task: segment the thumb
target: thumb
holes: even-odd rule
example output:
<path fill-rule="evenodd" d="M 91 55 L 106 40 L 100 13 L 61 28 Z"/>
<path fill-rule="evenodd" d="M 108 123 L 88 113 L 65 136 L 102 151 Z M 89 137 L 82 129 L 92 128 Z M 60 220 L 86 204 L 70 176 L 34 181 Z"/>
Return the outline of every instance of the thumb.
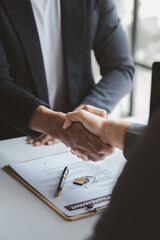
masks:
<path fill-rule="evenodd" d="M 72 122 L 78 122 L 76 121 L 82 122 L 82 115 L 81 117 L 82 113 L 82 110 L 75 112 L 70 112 L 66 114 L 65 121 L 63 125 L 63 129 L 65 129 L 69 128 L 72 124 Z"/>
<path fill-rule="evenodd" d="M 73 122 L 81 122 L 86 129 L 92 133 L 97 136 L 99 136 L 101 131 L 103 122 L 103 118 L 100 117 L 84 110 L 81 110 L 77 112 L 71 112 L 66 114 L 66 120 L 63 126 L 64 129 L 68 128 L 72 123 Z"/>
<path fill-rule="evenodd" d="M 72 124 L 72 121 L 66 116 L 68 115 L 66 115 L 64 123 L 62 128 L 65 129 L 69 128 Z"/>

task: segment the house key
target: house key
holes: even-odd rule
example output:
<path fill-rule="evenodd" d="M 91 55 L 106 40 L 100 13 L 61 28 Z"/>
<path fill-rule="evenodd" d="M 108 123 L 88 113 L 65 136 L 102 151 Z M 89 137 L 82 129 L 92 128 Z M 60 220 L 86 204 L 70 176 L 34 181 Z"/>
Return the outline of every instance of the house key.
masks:
<path fill-rule="evenodd" d="M 90 186 L 91 184 L 98 181 L 96 178 L 97 177 L 91 176 L 85 176 L 85 178 L 87 182 L 85 186 L 85 188 L 91 187 Z"/>

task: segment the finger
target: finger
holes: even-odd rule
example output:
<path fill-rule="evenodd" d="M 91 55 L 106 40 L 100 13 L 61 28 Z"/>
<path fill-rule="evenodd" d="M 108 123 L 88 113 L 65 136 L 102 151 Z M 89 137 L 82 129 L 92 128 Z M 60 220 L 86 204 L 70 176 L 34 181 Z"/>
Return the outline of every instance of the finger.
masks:
<path fill-rule="evenodd" d="M 50 139 L 46 137 L 49 136 L 45 134 L 41 134 L 40 136 L 34 139 L 34 144 L 33 142 L 34 146 L 39 146 L 43 144 L 48 140 Z"/>
<path fill-rule="evenodd" d="M 34 140 L 31 136 L 28 136 L 27 139 L 28 143 L 31 144 L 35 141 Z"/>
<path fill-rule="evenodd" d="M 82 158 L 82 155 L 80 151 L 79 150 L 75 150 L 75 153 L 78 158 Z"/>
<path fill-rule="evenodd" d="M 99 116 L 103 118 L 106 118 L 107 114 L 106 110 L 94 107 L 94 106 L 89 105 L 85 105 L 83 108 L 84 110 L 91 113 Z"/>
<path fill-rule="evenodd" d="M 48 135 L 44 134 L 40 135 L 36 140 L 35 138 L 34 145 L 36 146 L 40 146 L 45 144 L 50 141 L 52 141 L 52 137 Z"/>
<path fill-rule="evenodd" d="M 83 123 L 85 117 L 84 115 L 88 116 L 86 115 L 88 114 L 90 114 L 86 112 L 86 114 L 84 113 L 85 111 L 83 110 L 79 110 L 81 111 L 76 111 L 67 113 L 65 119 L 64 126 L 63 124 L 63 129 L 67 129 L 69 125 L 70 126 L 72 124 L 72 120 L 74 122 L 79 122 Z"/>
<path fill-rule="evenodd" d="M 86 145 L 84 146 L 81 145 L 80 149 L 75 146 L 76 147 L 71 147 L 71 150 L 72 154 L 76 155 L 81 158 L 83 159 L 81 160 L 88 161 L 100 161 L 105 159 L 108 153 L 109 156 L 111 154 L 111 150 L 108 150 L 108 146 L 107 149 L 105 146 L 105 151 L 102 147 L 103 145 L 106 146 L 99 140 L 98 144 L 100 145 L 97 151 L 96 151 L 92 145 L 86 143 Z M 97 139 L 98 141 L 98 138 Z"/>
<path fill-rule="evenodd" d="M 90 160 L 96 161 L 97 159 L 100 160 L 104 159 L 106 155 L 111 153 L 110 149 L 111 147 L 110 146 L 106 146 L 99 138 L 90 133 L 82 127 L 82 124 L 78 123 L 76 123 L 72 125 L 71 129 L 70 129 L 66 131 L 71 137 L 71 138 L 68 142 L 68 139 L 64 141 L 63 140 L 61 141 L 65 144 L 67 143 L 72 147 L 78 150 L 80 150 L 80 152 L 88 156 Z M 102 121 L 102 118 L 101 118 L 83 110 L 81 110 L 83 114 L 84 111 L 86 115 L 87 114 L 90 114 L 99 119 L 100 118 Z M 74 114 L 80 114 L 78 113 L 71 113 Z M 95 128 L 96 127 L 92 128 L 95 129 Z"/>
<path fill-rule="evenodd" d="M 75 151 L 76 149 L 72 147 L 71 146 L 70 151 L 75 154 Z"/>
<path fill-rule="evenodd" d="M 57 139 L 51 138 L 50 140 L 46 142 L 46 145 L 52 145 L 58 143 L 60 141 Z"/>
<path fill-rule="evenodd" d="M 85 161 L 89 161 L 88 156 L 87 155 L 82 153 L 82 160 Z"/>
<path fill-rule="evenodd" d="M 41 135 L 40 136 L 35 138 L 34 136 L 34 138 L 30 136 L 27 138 L 29 139 L 27 139 L 30 144 L 34 144 L 35 146 L 35 143 L 38 145 L 40 141 L 40 139 L 41 139 L 43 134 Z"/>
<path fill-rule="evenodd" d="M 71 147 L 70 151 L 74 156 L 75 154 L 75 153 L 73 149 Z"/>
<path fill-rule="evenodd" d="M 93 150 L 91 151 L 94 151 L 99 154 L 108 154 L 112 153 L 112 150 L 114 147 L 106 142 L 104 143 L 100 138 L 95 136 L 93 134 L 91 135 L 87 135 L 88 139 L 87 144 L 88 142 L 89 147 Z"/>
<path fill-rule="evenodd" d="M 89 156 L 91 156 L 94 160 L 95 161 L 101 161 L 105 159 L 107 157 L 113 154 L 113 150 L 114 148 L 109 146 L 105 151 L 104 153 L 100 153 L 102 152 L 100 151 L 95 152 L 97 151 L 94 152 L 92 149 L 92 153 L 89 154 Z"/>
<path fill-rule="evenodd" d="M 97 136 L 101 135 L 100 134 L 101 128 L 102 130 L 102 125 L 104 120 L 100 117 L 84 110 L 80 110 L 79 112 L 71 112 L 66 114 L 66 119 L 68 119 L 74 122 L 81 122 L 86 129 Z M 66 129 L 66 125 L 64 125 L 63 128 Z"/>
<path fill-rule="evenodd" d="M 66 115 L 65 121 L 63 125 L 63 129 L 65 129 L 69 128 L 72 124 L 72 122 L 70 118 L 66 118 L 68 117 Z"/>
<path fill-rule="evenodd" d="M 79 158 L 81 158 L 81 153 L 79 152 L 76 151 L 78 150 L 74 150 L 70 149 L 71 153 Z"/>
<path fill-rule="evenodd" d="M 65 144 L 66 147 L 69 148 L 70 148 L 70 145 L 69 144 Z"/>
<path fill-rule="evenodd" d="M 82 154 L 79 150 L 71 148 L 71 153 L 75 155 L 79 158 L 83 157 L 82 156 Z"/>
<path fill-rule="evenodd" d="M 71 119 L 67 118 L 67 117 L 66 115 L 65 121 L 63 125 L 63 129 L 65 129 L 69 128 L 72 124 L 72 123 Z M 72 112 L 77 112 L 81 110 L 82 108 L 83 110 L 86 105 L 84 104 L 79 105 L 76 109 L 75 107 L 75 110 Z"/>
<path fill-rule="evenodd" d="M 78 111 L 82 109 L 87 105 L 83 104 L 80 104 L 79 106 L 74 109 L 74 111 Z"/>
<path fill-rule="evenodd" d="M 114 152 L 113 150 L 111 154 L 111 151 L 110 153 L 105 155 L 102 157 L 97 158 L 91 161 L 97 162 L 102 161 L 103 161 L 108 157 L 112 155 Z"/>
<path fill-rule="evenodd" d="M 82 159 L 84 161 L 91 161 L 95 162 L 104 160 L 106 157 L 110 155 L 111 154 L 99 154 L 95 152 L 91 151 L 93 150 L 87 151 L 86 150 L 84 154 L 82 150 L 71 150 L 71 152 L 72 154 L 77 156 L 77 157 Z"/>
<path fill-rule="evenodd" d="M 76 152 L 76 151 L 80 153 L 81 153 L 81 157 L 83 161 L 88 161 L 88 156 L 87 155 L 83 153 L 78 150 L 77 150 L 72 147 L 70 150 L 73 155 L 77 155 Z"/>
<path fill-rule="evenodd" d="M 87 150 L 85 149 L 81 150 L 83 149 L 77 149 L 72 147 L 71 150 L 72 154 L 76 155 L 78 157 L 83 159 L 81 160 L 88 161 L 100 161 L 105 159 L 107 155 L 108 154 L 100 154 L 98 153 L 88 145 L 89 146 L 85 145 L 87 146 Z"/>
<path fill-rule="evenodd" d="M 102 161 L 113 154 L 115 152 L 115 148 L 113 147 L 109 149 L 107 153 L 102 155 L 99 157 L 95 159 L 94 158 L 94 162 Z"/>
<path fill-rule="evenodd" d="M 105 159 L 106 157 L 112 155 L 114 151 L 114 147 L 110 146 L 111 145 L 103 146 L 103 144 L 101 141 L 95 145 L 94 142 L 92 145 L 90 142 L 86 144 L 85 149 L 81 148 L 81 153 L 85 153 L 83 154 L 87 155 L 88 159 L 95 162 L 97 161 L 101 161 Z M 94 148 L 94 147 L 98 145 L 98 147 Z"/>

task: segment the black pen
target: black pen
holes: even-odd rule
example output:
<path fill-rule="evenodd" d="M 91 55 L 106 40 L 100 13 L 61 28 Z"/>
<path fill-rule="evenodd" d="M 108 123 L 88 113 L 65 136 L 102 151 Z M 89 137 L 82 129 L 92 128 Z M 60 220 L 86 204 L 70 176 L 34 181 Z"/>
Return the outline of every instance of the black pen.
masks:
<path fill-rule="evenodd" d="M 62 174 L 60 182 L 58 188 L 56 196 L 58 197 L 60 194 L 63 188 L 64 183 L 69 173 L 69 168 L 67 167 L 65 167 Z"/>

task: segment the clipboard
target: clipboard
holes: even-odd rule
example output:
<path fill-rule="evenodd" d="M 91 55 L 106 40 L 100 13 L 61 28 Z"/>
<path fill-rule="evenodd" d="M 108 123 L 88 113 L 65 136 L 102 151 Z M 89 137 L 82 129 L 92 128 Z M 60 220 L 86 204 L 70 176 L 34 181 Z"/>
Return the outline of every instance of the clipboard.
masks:
<path fill-rule="evenodd" d="M 104 210 L 108 207 L 108 202 L 109 204 L 111 193 L 109 196 L 108 194 L 107 204 L 104 205 L 100 207 L 91 206 L 91 207 L 87 209 L 87 212 L 78 214 L 74 216 L 69 216 L 67 215 L 56 206 L 52 203 L 43 195 L 36 189 L 30 184 L 22 177 L 9 165 L 8 165 L 3 168 L 3 169 L 5 172 L 12 176 L 21 183 L 33 193 L 46 204 L 52 209 L 56 212 L 62 217 L 67 220 L 71 221 L 76 220 L 90 216 L 94 215 Z M 30 161 L 34 161 L 36 160 L 32 160 Z M 29 160 L 28 162 L 30 162 Z"/>
<path fill-rule="evenodd" d="M 3 168 L 3 169 L 5 172 L 12 176 L 21 183 L 34 194 L 46 204 L 52 209 L 56 212 L 62 217 L 67 220 L 72 221 L 76 220 L 90 216 L 94 215 L 105 209 L 100 210 L 100 209 L 96 211 L 95 210 L 91 210 L 87 213 L 81 214 L 76 216 L 72 216 L 72 217 L 66 215 L 61 211 L 47 199 L 42 195 L 35 189 L 29 184 L 20 176 L 8 165 Z M 106 209 L 108 206 L 107 204 Z"/>

